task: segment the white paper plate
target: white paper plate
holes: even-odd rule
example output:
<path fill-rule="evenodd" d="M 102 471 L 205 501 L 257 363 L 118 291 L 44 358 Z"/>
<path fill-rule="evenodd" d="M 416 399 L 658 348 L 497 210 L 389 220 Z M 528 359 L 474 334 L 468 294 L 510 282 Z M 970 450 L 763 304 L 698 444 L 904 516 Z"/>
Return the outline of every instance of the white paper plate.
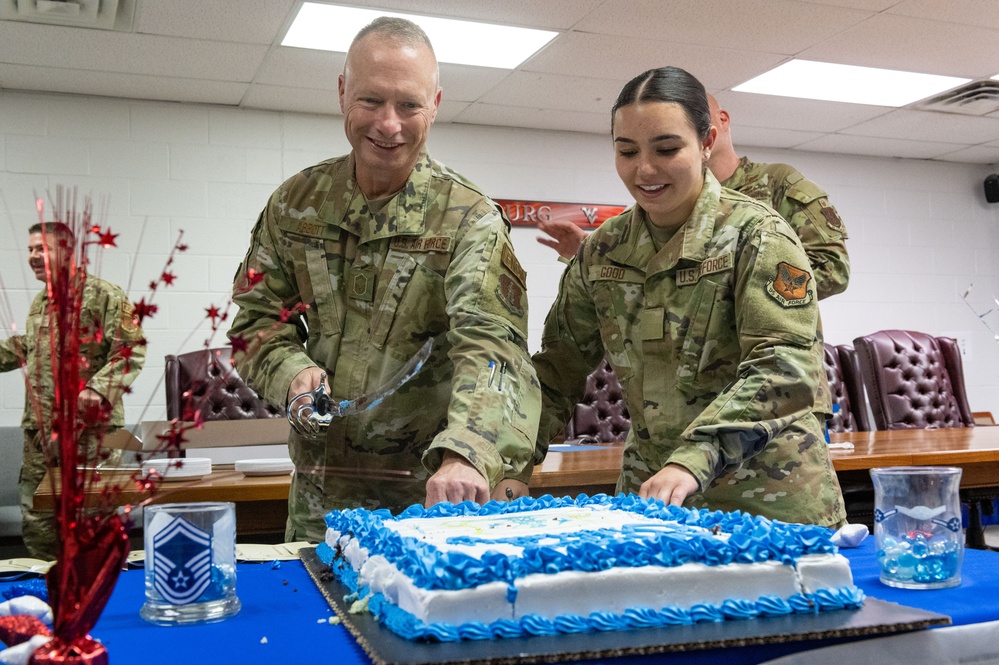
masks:
<path fill-rule="evenodd" d="M 267 459 L 256 459 L 240 460 L 236 461 L 234 465 L 235 471 L 243 473 L 246 476 L 258 476 L 289 475 L 294 469 L 294 465 L 291 459 L 287 458 L 271 458 Z"/>
<path fill-rule="evenodd" d="M 156 459 L 143 461 L 142 467 L 144 476 L 148 476 L 154 468 L 166 482 L 199 479 L 212 473 L 212 462 L 210 458 L 189 458 Z"/>

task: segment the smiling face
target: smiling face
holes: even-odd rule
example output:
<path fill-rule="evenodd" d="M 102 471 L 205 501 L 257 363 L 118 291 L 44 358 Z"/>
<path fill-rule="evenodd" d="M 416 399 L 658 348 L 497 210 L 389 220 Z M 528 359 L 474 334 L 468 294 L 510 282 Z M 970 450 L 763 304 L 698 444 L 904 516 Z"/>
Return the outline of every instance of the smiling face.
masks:
<path fill-rule="evenodd" d="M 28 247 L 29 257 L 29 265 L 37 280 L 47 282 L 46 259 L 46 250 L 48 255 L 49 269 L 54 279 L 58 272 L 58 267 L 63 260 L 67 253 L 67 248 L 60 246 L 58 236 L 53 233 L 44 234 L 38 232 L 29 234 L 29 243 Z"/>
<path fill-rule="evenodd" d="M 705 140 L 701 140 L 683 107 L 675 103 L 661 102 L 641 102 L 619 107 L 614 115 L 613 132 L 616 168 L 619 176 L 639 206 L 645 210 L 651 222 L 661 228 L 676 228 L 683 224 L 692 212 L 703 185 L 706 154 L 710 152 L 716 133 L 713 127 Z"/>
<path fill-rule="evenodd" d="M 363 193 L 370 199 L 384 197 L 402 188 L 412 171 L 426 142 L 429 130 L 435 118 L 441 97 L 437 74 L 437 65 L 433 53 L 424 45 L 408 43 L 372 32 L 352 46 L 338 84 L 340 106 L 344 116 L 345 132 L 354 152 L 357 181 Z"/>

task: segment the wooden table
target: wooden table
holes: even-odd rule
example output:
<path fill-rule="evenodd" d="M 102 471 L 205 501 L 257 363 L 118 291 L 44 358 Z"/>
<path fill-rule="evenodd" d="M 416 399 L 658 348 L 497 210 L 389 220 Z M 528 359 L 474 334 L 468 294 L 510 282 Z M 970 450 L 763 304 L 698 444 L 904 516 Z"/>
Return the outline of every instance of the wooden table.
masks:
<path fill-rule="evenodd" d="M 855 446 L 852 450 L 831 449 L 833 465 L 842 484 L 870 484 L 869 469 L 883 466 L 934 465 L 958 466 L 963 469 L 961 485 L 963 489 L 999 490 L 999 427 L 983 427 L 929 430 L 904 430 L 833 434 L 830 438 L 833 443 L 849 442 Z M 223 466 L 216 466 L 212 474 L 200 482 L 164 483 L 154 502 L 209 501 L 225 500 L 236 502 L 239 534 L 271 534 L 283 532 L 291 476 L 247 477 Z M 613 493 L 620 470 L 623 446 L 607 445 L 582 451 L 550 452 L 540 468 L 536 469 L 530 483 L 531 496 Z M 35 508 L 52 508 L 52 495 L 47 476 L 35 494 Z M 122 495 L 120 504 L 132 503 L 142 500 L 140 494 L 127 492 Z"/>
<path fill-rule="evenodd" d="M 210 501 L 230 501 L 237 504 L 237 530 L 240 535 L 276 534 L 284 532 L 290 483 L 290 475 L 249 477 L 234 471 L 231 465 L 215 465 L 212 474 L 202 479 L 182 482 L 164 482 L 151 503 Z M 602 446 L 597 449 L 573 452 L 550 452 L 540 469 L 536 469 L 530 483 L 532 497 L 547 494 L 558 496 L 579 494 L 613 493 L 621 464 L 621 446 Z M 48 474 L 35 493 L 34 503 L 35 509 L 52 509 L 53 495 Z M 129 487 L 130 472 L 105 472 L 105 481 L 119 487 Z M 123 505 L 141 502 L 145 497 L 137 491 L 122 491 L 118 504 Z"/>

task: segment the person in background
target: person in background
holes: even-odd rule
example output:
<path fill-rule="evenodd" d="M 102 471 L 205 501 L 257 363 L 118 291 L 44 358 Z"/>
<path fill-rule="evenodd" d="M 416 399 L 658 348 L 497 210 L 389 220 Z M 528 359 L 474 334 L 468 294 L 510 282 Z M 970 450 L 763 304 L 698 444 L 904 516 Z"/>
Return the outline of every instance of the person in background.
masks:
<path fill-rule="evenodd" d="M 79 372 L 86 384 L 79 394 L 77 408 L 83 422 L 101 422 L 101 429 L 85 429 L 81 444 L 90 447 L 89 458 L 94 456 L 101 437 L 124 425 L 123 391 L 136 379 L 144 363 L 145 347 L 143 332 L 135 318 L 133 306 L 120 287 L 88 274 L 82 292 L 80 318 L 81 332 Z M 57 542 L 52 512 L 33 509 L 33 497 L 51 463 L 58 464 L 57 451 L 51 451 L 51 459 L 44 453 L 41 434 L 46 431 L 55 397 L 51 364 L 52 331 L 49 324 L 52 314 L 46 287 L 35 297 L 28 312 L 24 335 L 12 336 L 0 342 L 0 371 L 5 372 L 25 367 L 30 394 L 26 394 L 22 425 L 24 433 L 24 449 L 19 481 L 23 541 L 31 556 L 46 560 L 55 559 Z M 44 283 L 54 283 L 68 275 L 75 245 L 73 230 L 63 222 L 35 223 L 29 230 L 29 264 L 36 278 Z M 102 449 L 103 465 L 115 465 L 121 452 Z"/>
<path fill-rule="evenodd" d="M 849 283 L 850 265 L 846 244 L 847 234 L 841 218 L 823 190 L 788 164 L 753 163 L 746 157 L 739 158 L 732 143 L 730 115 L 726 110 L 720 109 L 716 99 L 708 93 L 712 124 L 718 132 L 708 165 L 721 186 L 738 191 L 771 206 L 790 224 L 802 242 L 813 271 L 817 296 L 820 300 L 845 291 Z M 540 221 L 537 227 L 549 237 L 537 237 L 539 242 L 556 250 L 563 259 L 574 257 L 587 232 L 570 221 Z"/>
<path fill-rule="evenodd" d="M 843 500 L 814 407 L 828 392 L 823 366 L 822 344 L 817 335 L 818 305 L 809 261 L 795 232 L 768 206 L 721 186 L 707 167 L 717 139 L 703 85 L 682 69 L 666 67 L 647 71 L 626 84 L 612 110 L 612 134 L 617 172 L 636 202 L 633 207 L 594 230 L 563 274 L 558 295 L 545 323 L 541 349 L 533 358 L 542 388 L 543 406 L 535 463 L 544 457 L 548 442 L 562 428 L 584 389 L 586 377 L 605 356 L 621 382 L 631 418 L 617 490 L 691 507 L 744 511 L 786 521 L 835 526 L 846 520 Z"/>
<path fill-rule="evenodd" d="M 427 155 L 425 144 L 442 96 L 432 43 L 418 26 L 406 20 L 382 17 L 360 31 L 349 48 L 337 88 L 351 153 L 307 168 L 278 187 L 260 215 L 234 285 L 234 302 L 240 307 L 229 333 L 234 345 L 249 350 L 236 354 L 237 370 L 269 401 L 282 407 L 328 380 L 330 393 L 340 400 L 377 390 L 431 338 L 435 347 L 423 370 L 373 410 L 337 419 L 319 436 L 293 430 L 288 441 L 296 468 L 289 497 L 288 540 L 321 540 L 324 536 L 323 514 L 332 509 L 355 507 L 403 509 L 414 503 L 485 501 L 504 478 L 528 480 L 540 408 L 540 391 L 527 348 L 526 274 L 515 257 L 504 212 L 474 185 Z"/>
<path fill-rule="evenodd" d="M 846 245 L 847 233 L 841 217 L 829 201 L 824 190 L 787 164 L 754 163 L 744 156 L 740 158 L 734 148 L 731 136 L 731 124 L 728 112 L 720 108 L 714 96 L 708 94 L 712 123 L 718 130 L 718 136 L 708 166 L 723 187 L 733 189 L 768 204 L 787 221 L 799 237 L 807 255 L 813 271 L 817 296 L 820 300 L 844 292 L 849 285 L 850 263 Z"/>

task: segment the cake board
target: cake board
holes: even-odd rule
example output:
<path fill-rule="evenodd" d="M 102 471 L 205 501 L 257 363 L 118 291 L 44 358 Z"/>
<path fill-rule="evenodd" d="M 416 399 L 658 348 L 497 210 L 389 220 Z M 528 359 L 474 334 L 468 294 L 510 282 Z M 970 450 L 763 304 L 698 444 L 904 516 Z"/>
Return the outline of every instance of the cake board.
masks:
<path fill-rule="evenodd" d="M 401 637 L 382 625 L 369 612 L 349 613 L 351 602 L 343 600 L 350 592 L 329 570 L 311 547 L 299 550 L 299 555 L 311 577 L 342 623 L 376 665 L 478 664 L 497 665 L 543 662 L 554 663 L 584 659 L 673 652 L 849 637 L 866 637 L 913 631 L 951 624 L 948 616 L 867 597 L 861 609 L 772 617 L 762 619 L 698 623 L 688 626 L 655 627 L 630 630 L 438 643 L 412 641 Z"/>

